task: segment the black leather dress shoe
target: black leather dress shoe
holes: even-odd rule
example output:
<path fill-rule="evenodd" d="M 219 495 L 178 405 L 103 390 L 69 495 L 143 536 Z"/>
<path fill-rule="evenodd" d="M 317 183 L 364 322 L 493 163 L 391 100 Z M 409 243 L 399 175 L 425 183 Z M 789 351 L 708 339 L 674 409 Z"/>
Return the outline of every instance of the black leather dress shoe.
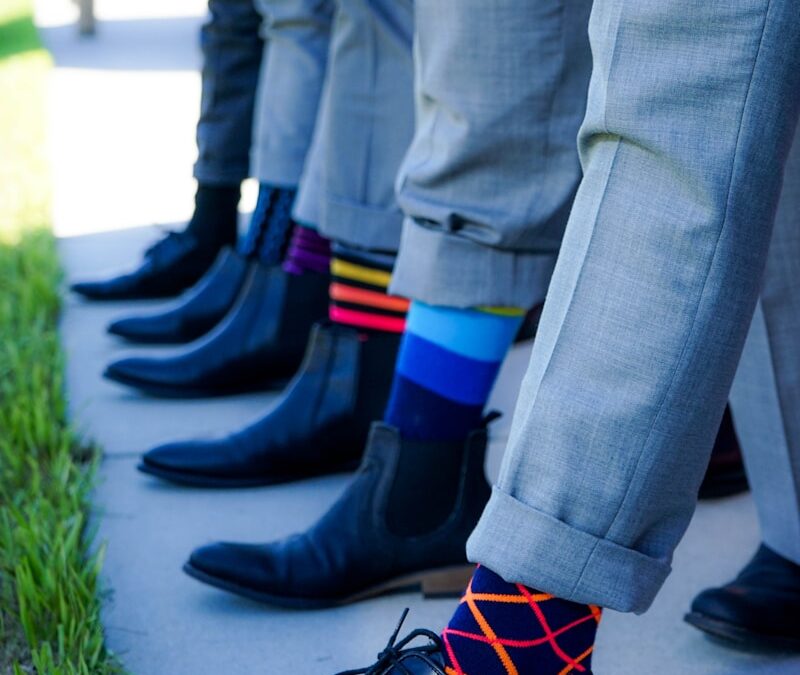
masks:
<path fill-rule="evenodd" d="M 692 604 L 691 611 L 685 618 L 688 623 L 714 636 L 750 647 L 800 651 L 800 566 L 780 556 L 763 544 L 754 557 L 734 581 L 720 588 L 708 589 L 697 596 Z"/>
<path fill-rule="evenodd" d="M 130 300 L 163 298 L 175 296 L 196 283 L 206 272 L 213 263 L 221 247 L 201 242 L 189 232 L 170 232 L 162 239 L 146 250 L 143 261 L 137 269 L 108 279 L 73 283 L 71 287 L 74 292 L 93 300 Z"/>
<path fill-rule="evenodd" d="M 371 422 L 382 415 L 390 390 L 400 335 L 382 333 L 364 335 L 348 327 L 322 322 L 314 328 L 301 369 L 280 399 L 265 416 L 242 430 L 220 439 L 177 442 L 158 447 L 145 454 L 139 467 L 141 471 L 176 483 L 202 487 L 244 487 L 288 482 L 313 476 L 351 470 L 358 466 Z"/>
<path fill-rule="evenodd" d="M 733 424 L 730 408 L 726 408 L 711 456 L 710 462 L 699 492 L 699 499 L 713 499 L 731 496 L 745 492 L 750 488 L 745 471 L 740 447 Z"/>
<path fill-rule="evenodd" d="M 189 342 L 203 336 L 222 320 L 234 304 L 247 276 L 251 263 L 234 249 L 225 247 L 219 254 L 214 264 L 196 284 L 178 299 L 167 306 L 149 314 L 125 317 L 112 322 L 108 328 L 108 332 L 132 342 L 147 344 L 180 344 Z"/>
<path fill-rule="evenodd" d="M 397 642 L 397 638 L 408 613 L 407 608 L 402 615 L 400 621 L 392 634 L 386 647 L 378 654 L 376 662 L 370 666 L 341 672 L 336 675 L 447 675 L 444 663 L 444 646 L 441 639 L 435 632 L 425 629 L 416 629 Z M 420 643 L 419 638 L 424 638 L 426 642 Z"/>
<path fill-rule="evenodd" d="M 466 562 L 465 544 L 490 495 L 484 472 L 486 430 L 474 431 L 466 442 L 420 442 L 401 439 L 396 429 L 380 423 L 373 424 L 366 453 L 358 473 L 343 495 L 316 524 L 304 533 L 265 545 L 219 543 L 196 549 L 183 569 L 191 576 L 215 587 L 269 604 L 298 608 L 319 608 L 340 605 L 391 592 L 417 589 L 427 596 L 457 597 L 462 594 L 474 567 Z"/>
<path fill-rule="evenodd" d="M 157 396 L 174 397 L 217 396 L 282 386 L 294 375 L 301 362 L 312 325 L 327 314 L 328 294 L 328 280 L 326 275 L 311 273 L 296 275 L 286 273 L 278 266 L 266 267 L 256 264 L 251 270 L 234 306 L 216 328 L 202 338 L 191 343 L 173 355 L 159 358 L 131 357 L 110 364 L 104 373 L 107 378 Z"/>

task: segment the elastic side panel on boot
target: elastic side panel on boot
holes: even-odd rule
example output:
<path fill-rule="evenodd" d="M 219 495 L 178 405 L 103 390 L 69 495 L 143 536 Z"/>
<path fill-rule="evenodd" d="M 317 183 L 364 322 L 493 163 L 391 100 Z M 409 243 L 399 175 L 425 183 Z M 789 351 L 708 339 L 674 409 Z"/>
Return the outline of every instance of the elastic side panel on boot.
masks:
<path fill-rule="evenodd" d="M 465 451 L 464 441 L 431 443 L 402 440 L 393 483 L 390 492 L 386 516 L 387 527 L 394 535 L 407 537 L 427 534 L 442 526 L 454 510 L 459 492 Z"/>

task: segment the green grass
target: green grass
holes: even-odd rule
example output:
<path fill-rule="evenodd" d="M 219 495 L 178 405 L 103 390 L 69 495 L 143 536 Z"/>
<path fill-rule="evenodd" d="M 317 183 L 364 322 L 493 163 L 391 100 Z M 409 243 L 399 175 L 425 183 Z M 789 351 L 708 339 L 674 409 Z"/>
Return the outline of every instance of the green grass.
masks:
<path fill-rule="evenodd" d="M 30 0 L 2 0 L 0 7 L 0 239 L 0 675 L 45 674 L 100 674 L 120 672 L 111 656 L 105 649 L 99 615 L 98 581 L 101 553 L 89 553 L 91 537 L 87 530 L 88 499 L 95 468 L 94 453 L 82 448 L 68 423 L 63 388 L 63 362 L 57 334 L 61 274 L 49 222 L 50 189 L 45 154 L 45 89 L 50 60 L 40 43 L 30 17 Z"/>

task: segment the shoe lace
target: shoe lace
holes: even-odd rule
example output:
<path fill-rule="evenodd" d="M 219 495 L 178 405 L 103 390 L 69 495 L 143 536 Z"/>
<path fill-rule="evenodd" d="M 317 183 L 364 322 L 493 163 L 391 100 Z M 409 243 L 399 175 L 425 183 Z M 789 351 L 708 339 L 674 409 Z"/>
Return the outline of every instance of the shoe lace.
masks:
<path fill-rule="evenodd" d="M 442 651 L 442 642 L 440 637 L 432 631 L 425 629 L 415 629 L 397 643 L 397 638 L 409 612 L 407 607 L 403 612 L 398 623 L 385 648 L 378 654 L 376 662 L 370 666 L 341 672 L 336 675 L 381 675 L 388 667 L 397 666 L 402 672 L 410 675 L 410 671 L 402 664 L 402 660 L 409 655 L 418 656 L 434 669 L 434 673 L 444 673 L 429 657 Z M 419 637 L 423 637 L 429 640 L 428 644 L 407 648 L 408 645 Z"/>

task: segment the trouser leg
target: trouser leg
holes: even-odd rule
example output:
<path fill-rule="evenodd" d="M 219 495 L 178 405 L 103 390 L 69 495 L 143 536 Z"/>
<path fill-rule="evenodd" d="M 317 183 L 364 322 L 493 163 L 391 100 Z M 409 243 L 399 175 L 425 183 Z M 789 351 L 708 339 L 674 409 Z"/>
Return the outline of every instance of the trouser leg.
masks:
<path fill-rule="evenodd" d="M 407 216 L 392 291 L 428 303 L 461 307 L 480 305 L 532 306 L 544 298 L 581 172 L 575 139 L 584 114 L 591 64 L 587 27 L 591 0 L 522 2 L 518 0 L 418 0 L 416 4 L 416 66 L 417 130 L 398 177 L 398 198 Z"/>
<path fill-rule="evenodd" d="M 796 124 L 800 97 L 800 4 L 795 0 L 732 0 L 700 3 L 693 0 L 596 0 L 589 32 L 595 61 L 580 144 L 585 173 L 574 204 L 520 396 L 498 485 L 468 547 L 469 556 L 506 578 L 568 599 L 628 611 L 645 611 L 668 574 L 673 551 L 692 517 L 698 490 L 756 304 L 780 190 L 782 171 Z"/>
<path fill-rule="evenodd" d="M 287 187 L 297 186 L 309 151 L 325 76 L 333 12 L 333 0 L 256 0 L 256 5 L 263 17 L 262 35 L 267 46 L 258 89 L 253 136 L 252 158 L 253 174 L 258 182 Z"/>
<path fill-rule="evenodd" d="M 251 0 L 209 0 L 210 20 L 201 28 L 201 44 L 203 55 L 201 108 L 197 129 L 198 158 L 194 167 L 194 176 L 199 182 L 214 185 L 238 184 L 248 176 L 254 103 L 264 47 L 264 43 L 259 34 L 261 19 Z"/>
<path fill-rule="evenodd" d="M 748 476 L 757 507 L 764 542 L 781 555 L 800 564 L 800 412 L 800 138 L 796 137 L 785 171 L 784 185 L 767 262 L 762 290 L 731 393 L 731 403 L 737 430 L 742 445 Z"/>
<path fill-rule="evenodd" d="M 316 209 L 321 232 L 326 236 L 358 247 L 388 251 L 395 251 L 399 244 L 402 216 L 394 194 L 394 182 L 398 168 L 413 134 L 413 68 L 412 63 L 413 5 L 411 0 L 338 0 L 333 32 L 325 100 L 319 120 L 312 162 L 319 162 L 306 167 L 306 173 L 318 179 L 302 185 L 296 209 L 298 219 L 308 222 Z"/>

